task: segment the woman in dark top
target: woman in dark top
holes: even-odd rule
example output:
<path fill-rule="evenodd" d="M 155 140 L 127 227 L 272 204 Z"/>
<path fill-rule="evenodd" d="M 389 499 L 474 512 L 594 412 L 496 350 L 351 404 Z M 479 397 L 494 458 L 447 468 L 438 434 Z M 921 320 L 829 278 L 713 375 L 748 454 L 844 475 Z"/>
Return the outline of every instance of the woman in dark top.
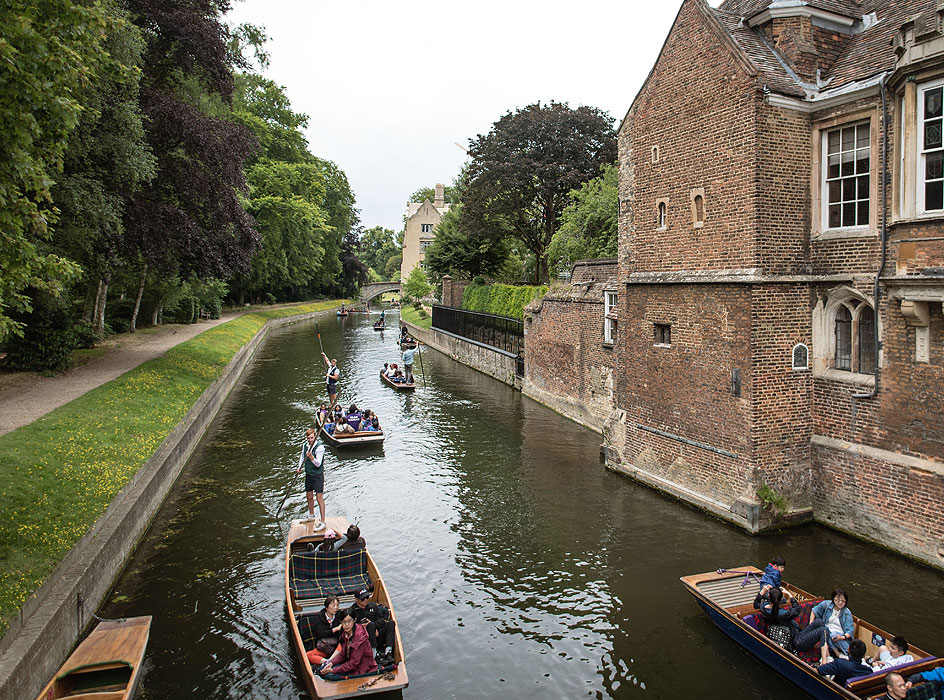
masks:
<path fill-rule="evenodd" d="M 772 641 L 785 648 L 792 648 L 794 638 L 799 630 L 794 620 L 803 612 L 798 602 L 790 593 L 779 588 L 772 588 L 765 586 L 758 594 L 752 604 L 768 622 L 767 635 Z M 785 593 L 790 606 L 786 611 L 780 607 Z"/>
<path fill-rule="evenodd" d="M 339 635 L 341 631 L 341 620 L 344 616 L 339 614 L 340 605 L 338 595 L 328 595 L 325 600 L 324 608 L 313 616 L 312 623 L 312 630 L 315 640 L 315 649 L 307 652 L 308 660 L 314 664 L 319 664 L 336 651 L 339 641 Z"/>

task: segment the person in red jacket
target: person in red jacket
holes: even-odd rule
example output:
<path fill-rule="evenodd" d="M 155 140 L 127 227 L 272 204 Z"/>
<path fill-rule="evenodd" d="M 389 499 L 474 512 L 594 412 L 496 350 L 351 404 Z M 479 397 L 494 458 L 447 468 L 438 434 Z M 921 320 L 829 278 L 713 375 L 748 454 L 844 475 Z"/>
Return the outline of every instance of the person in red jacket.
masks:
<path fill-rule="evenodd" d="M 353 616 L 346 612 L 341 622 L 340 644 L 338 649 L 319 669 L 319 673 L 329 673 L 341 675 L 360 675 L 372 673 L 377 671 L 377 664 L 374 658 L 367 631 L 363 625 L 356 625 Z"/>

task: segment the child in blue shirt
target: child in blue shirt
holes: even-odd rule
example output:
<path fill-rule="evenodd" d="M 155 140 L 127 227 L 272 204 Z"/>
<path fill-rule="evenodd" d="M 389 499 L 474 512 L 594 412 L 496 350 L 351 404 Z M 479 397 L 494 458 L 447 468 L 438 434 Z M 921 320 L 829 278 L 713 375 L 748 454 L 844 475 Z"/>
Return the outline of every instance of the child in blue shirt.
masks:
<path fill-rule="evenodd" d="M 762 589 L 766 586 L 773 588 L 780 588 L 782 585 L 782 573 L 785 568 L 785 561 L 783 557 L 778 556 L 771 559 L 770 563 L 765 567 L 765 571 L 760 580 L 760 585 Z"/>

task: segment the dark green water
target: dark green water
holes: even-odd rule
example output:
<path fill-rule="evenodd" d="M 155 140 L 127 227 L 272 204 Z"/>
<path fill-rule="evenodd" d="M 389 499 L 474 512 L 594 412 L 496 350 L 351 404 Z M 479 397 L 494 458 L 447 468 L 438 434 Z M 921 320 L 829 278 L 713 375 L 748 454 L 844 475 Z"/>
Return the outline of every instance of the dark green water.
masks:
<path fill-rule="evenodd" d="M 791 685 L 749 657 L 712 625 L 677 581 L 681 575 L 752 563 L 760 566 L 776 553 L 787 558 L 786 579 L 822 595 L 838 583 L 850 590 L 850 609 L 932 652 L 944 653 L 941 619 L 944 576 L 818 526 L 757 539 L 602 468 L 598 437 L 494 380 L 430 350 L 416 366 L 420 387 L 414 396 L 397 394 L 379 382 L 378 367 L 397 358 L 393 332 L 375 333 L 366 314 L 320 321 L 325 349 L 342 369 L 340 400 L 378 411 L 387 436 L 382 450 L 329 454 L 326 481 L 327 514 L 340 514 L 359 524 L 390 591 L 400 622 L 412 685 L 401 694 L 407 699 L 475 698 L 803 698 Z M 154 618 L 141 694 L 142 698 L 307 698 L 288 639 L 283 584 L 284 536 L 274 516 L 293 476 L 299 441 L 324 393 L 323 371 L 313 322 L 277 331 L 260 351 L 158 515 L 101 614 L 106 617 L 151 614 Z M 295 518 L 305 510 L 303 493 L 296 488 L 285 509 Z"/>

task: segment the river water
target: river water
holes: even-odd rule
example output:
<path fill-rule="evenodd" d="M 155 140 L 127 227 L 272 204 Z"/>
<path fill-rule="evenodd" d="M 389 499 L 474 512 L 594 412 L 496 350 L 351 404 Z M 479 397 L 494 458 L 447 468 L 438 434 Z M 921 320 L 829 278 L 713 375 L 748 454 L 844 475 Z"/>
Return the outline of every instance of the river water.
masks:
<path fill-rule="evenodd" d="M 398 357 L 394 332 L 374 333 L 366 313 L 341 320 L 328 316 L 319 322 L 324 349 L 342 368 L 340 400 L 377 411 L 387 436 L 382 449 L 328 454 L 325 492 L 328 511 L 358 523 L 390 591 L 400 623 L 412 685 L 401 694 L 411 700 L 453 698 L 795 698 L 802 693 L 748 656 L 711 624 L 678 581 L 681 575 L 767 561 L 777 553 L 787 558 L 786 580 L 823 595 L 838 583 L 850 591 L 850 609 L 934 653 L 944 653 L 941 619 L 944 575 L 815 525 L 772 536 L 754 537 L 602 468 L 598 435 L 567 420 L 500 383 L 431 350 L 415 365 L 419 387 L 414 396 L 395 393 L 378 381 L 379 366 Z M 106 617 L 151 614 L 154 618 L 140 698 L 306 698 L 287 633 L 283 564 L 285 522 L 307 510 L 298 482 L 279 521 L 274 517 L 292 480 L 300 439 L 325 391 L 315 323 L 308 322 L 276 331 L 260 350 L 166 501 L 100 614 Z"/>

